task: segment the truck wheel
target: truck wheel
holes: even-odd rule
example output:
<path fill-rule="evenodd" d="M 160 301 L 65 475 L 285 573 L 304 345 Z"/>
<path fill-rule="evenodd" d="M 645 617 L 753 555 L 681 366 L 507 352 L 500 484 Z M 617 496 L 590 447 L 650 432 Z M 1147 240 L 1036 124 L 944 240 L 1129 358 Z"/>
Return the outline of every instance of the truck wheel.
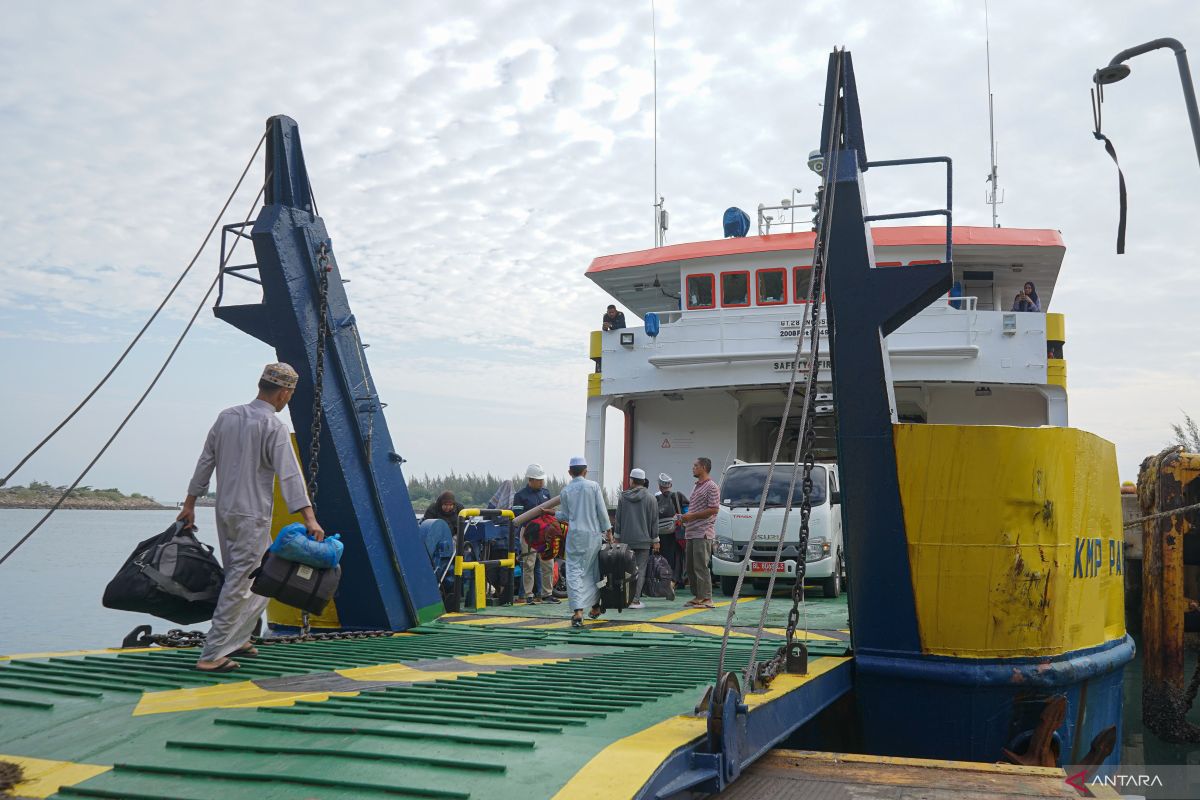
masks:
<path fill-rule="evenodd" d="M 733 597 L 736 587 L 736 577 L 732 576 L 720 576 L 720 586 L 722 594 L 729 597 Z"/>
<path fill-rule="evenodd" d="M 825 598 L 836 598 L 840 596 L 842 588 L 842 562 L 840 556 L 839 557 L 832 575 L 822 581 L 823 594 Z"/>

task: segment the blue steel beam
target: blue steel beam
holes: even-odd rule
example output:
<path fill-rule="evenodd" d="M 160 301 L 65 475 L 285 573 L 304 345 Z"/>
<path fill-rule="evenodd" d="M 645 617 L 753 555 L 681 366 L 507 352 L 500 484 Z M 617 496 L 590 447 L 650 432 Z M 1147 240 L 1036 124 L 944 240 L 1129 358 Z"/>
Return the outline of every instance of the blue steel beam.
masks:
<path fill-rule="evenodd" d="M 324 222 L 313 213 L 312 195 L 296 122 L 284 115 L 268 119 L 265 203 L 251 232 L 263 294 L 260 304 L 215 307 L 216 316 L 274 347 L 279 360 L 292 364 L 302 377 L 289 407 L 306 476 L 309 468 L 319 314 L 318 291 L 323 269 L 328 283 L 329 335 L 325 351 L 317 507 L 318 518 L 326 531 L 341 533 L 345 546 L 342 584 L 335 604 L 343 628 L 404 630 L 435 618 L 443 612 L 441 596 L 420 535 L 402 471 L 367 361 Z M 324 248 L 327 264 L 319 257 Z"/>
<path fill-rule="evenodd" d="M 882 339 L 950 289 L 952 278 L 949 264 L 913 265 L 900 269 L 875 269 L 872 238 L 867 222 L 862 170 L 868 165 L 850 53 L 836 51 L 831 54 L 823 130 L 823 148 L 833 141 L 835 150 L 823 154 L 828 173 L 825 190 L 832 198 L 826 274 L 833 387 L 838 419 L 838 458 L 849 580 L 850 627 L 855 653 L 921 653 L 893 440 L 893 393 Z"/>

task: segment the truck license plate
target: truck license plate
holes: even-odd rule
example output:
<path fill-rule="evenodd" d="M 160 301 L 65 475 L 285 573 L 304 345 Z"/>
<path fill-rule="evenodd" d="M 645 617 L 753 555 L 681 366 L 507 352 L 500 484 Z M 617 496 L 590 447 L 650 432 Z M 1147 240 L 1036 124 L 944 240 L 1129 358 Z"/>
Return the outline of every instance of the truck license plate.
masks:
<path fill-rule="evenodd" d="M 756 561 L 752 561 L 750 565 L 750 571 L 756 573 L 783 572 L 787 572 L 787 566 L 786 562 L 777 562 L 779 563 Z"/>

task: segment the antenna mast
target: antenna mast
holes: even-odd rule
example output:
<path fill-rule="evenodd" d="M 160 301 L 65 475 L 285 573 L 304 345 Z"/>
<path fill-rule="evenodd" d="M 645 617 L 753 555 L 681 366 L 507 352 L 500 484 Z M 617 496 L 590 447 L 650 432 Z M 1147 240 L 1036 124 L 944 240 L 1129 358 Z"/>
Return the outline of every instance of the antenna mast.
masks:
<path fill-rule="evenodd" d="M 998 186 L 996 143 L 994 128 L 994 96 L 992 90 L 990 67 L 990 32 L 988 8 L 987 0 L 984 0 L 985 10 L 985 41 L 987 69 L 989 120 L 990 158 L 990 172 L 987 178 L 990 187 L 985 196 L 985 202 L 991 205 L 992 211 L 992 227 L 999 228 L 997 206 L 1003 202 L 1003 195 Z"/>
<path fill-rule="evenodd" d="M 658 191 L 657 152 L 657 58 L 655 6 L 655 1 L 651 0 L 652 26 L 653 82 L 653 162 L 654 184 L 653 204 L 654 212 L 654 247 L 661 247 L 665 242 L 665 232 L 667 228 L 667 214 L 664 208 L 664 198 L 660 196 Z"/>

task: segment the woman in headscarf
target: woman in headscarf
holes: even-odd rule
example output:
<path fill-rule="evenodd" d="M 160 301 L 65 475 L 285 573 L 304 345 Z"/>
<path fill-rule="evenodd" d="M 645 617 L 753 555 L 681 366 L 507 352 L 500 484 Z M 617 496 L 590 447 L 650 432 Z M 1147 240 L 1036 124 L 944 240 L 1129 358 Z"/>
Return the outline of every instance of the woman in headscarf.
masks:
<path fill-rule="evenodd" d="M 1041 312 L 1040 301 L 1033 283 L 1026 281 L 1023 286 L 1022 291 L 1015 296 L 1012 311 L 1017 312 Z"/>
<path fill-rule="evenodd" d="M 456 530 L 458 513 L 465 507 L 457 502 L 452 491 L 446 490 L 441 493 L 434 502 L 429 505 L 424 513 L 423 520 L 442 519 L 449 525 L 452 532 Z"/>

